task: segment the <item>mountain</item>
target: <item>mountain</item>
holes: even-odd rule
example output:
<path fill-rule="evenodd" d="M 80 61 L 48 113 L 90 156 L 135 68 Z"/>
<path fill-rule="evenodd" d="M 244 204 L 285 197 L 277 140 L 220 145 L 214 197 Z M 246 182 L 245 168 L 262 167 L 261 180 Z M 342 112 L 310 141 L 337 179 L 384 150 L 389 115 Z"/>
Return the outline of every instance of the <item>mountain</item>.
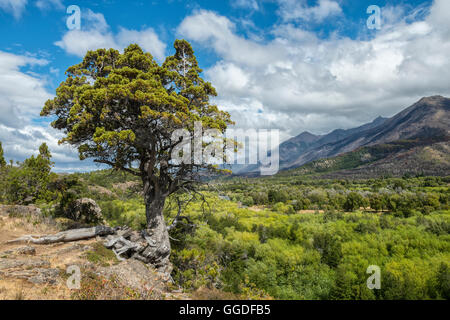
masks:
<path fill-rule="evenodd" d="M 309 148 L 323 137 L 319 135 L 315 135 L 305 131 L 297 136 L 290 139 L 281 144 L 279 148 L 280 160 L 282 163 L 290 161 L 295 155 L 299 155 L 305 152 Z"/>
<path fill-rule="evenodd" d="M 295 167 L 296 162 L 303 154 L 321 147 L 321 146 L 336 142 L 354 134 L 373 128 L 383 123 L 387 118 L 379 117 L 370 123 L 366 124 L 359 127 L 345 130 L 346 129 L 337 129 L 325 135 L 315 135 L 306 131 L 280 144 L 279 148 L 280 166 L 281 170 Z M 235 166 L 233 169 L 233 173 L 240 175 L 258 175 L 259 169 L 259 165 L 252 165 L 242 166 Z M 313 156 L 311 160 L 315 160 Z"/>
<path fill-rule="evenodd" d="M 335 144 L 350 137 L 355 137 L 371 129 L 376 128 L 383 124 L 388 119 L 381 117 L 379 117 L 370 123 L 366 124 L 359 127 L 345 130 L 341 129 L 337 129 L 323 136 L 312 144 L 307 149 L 302 152 L 297 154 L 291 153 L 291 157 L 284 157 L 289 158 L 289 161 L 282 161 L 282 157 L 280 156 L 280 169 L 286 169 L 299 166 L 310 161 L 327 156 L 326 151 Z M 281 149 L 282 145 L 280 145 L 280 155 L 282 153 Z M 290 151 L 282 151 L 288 153 Z"/>
<path fill-rule="evenodd" d="M 316 145 L 316 147 L 327 144 L 336 142 L 346 138 L 347 137 L 365 131 L 369 129 L 374 128 L 382 124 L 388 118 L 384 118 L 380 116 L 374 120 L 370 123 L 365 124 L 359 127 L 345 130 L 343 129 L 337 129 L 326 135 L 321 138 Z"/>
<path fill-rule="evenodd" d="M 354 129 L 344 130 L 339 129 L 323 136 L 317 136 L 303 133 L 285 142 L 280 145 L 280 170 L 296 168 L 305 165 L 303 172 L 327 172 L 335 170 L 350 170 L 362 165 L 367 166 L 371 163 L 371 167 L 365 169 L 375 173 L 383 172 L 381 168 L 395 167 L 395 161 L 408 158 L 405 163 L 413 163 L 419 167 L 425 166 L 424 170 L 430 174 L 437 174 L 447 170 L 448 152 L 448 142 L 450 135 L 450 99 L 440 96 L 425 97 L 389 119 L 380 117 L 369 123 Z M 442 159 L 438 166 L 435 161 L 437 159 Z M 327 159 L 334 158 L 328 161 L 318 159 Z M 436 157 L 431 156 L 433 153 Z"/>

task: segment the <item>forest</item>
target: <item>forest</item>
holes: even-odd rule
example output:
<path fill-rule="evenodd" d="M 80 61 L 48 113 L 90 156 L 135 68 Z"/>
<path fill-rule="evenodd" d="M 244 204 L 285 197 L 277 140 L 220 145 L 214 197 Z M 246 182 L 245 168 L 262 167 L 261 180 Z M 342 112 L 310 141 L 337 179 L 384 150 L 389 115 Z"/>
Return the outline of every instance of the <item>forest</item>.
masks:
<path fill-rule="evenodd" d="M 264 178 L 220 177 L 206 181 L 195 194 L 171 194 L 164 208 L 164 217 L 169 226 L 177 215 L 180 202 L 182 206 L 183 223 L 170 230 L 172 275 L 175 284 L 187 292 L 206 292 L 203 298 L 288 299 L 450 299 L 450 177 L 408 176 L 353 180 L 339 179 L 332 180 L 318 179 L 312 176 L 282 174 Z M 87 173 L 59 174 L 52 172 L 53 165 L 48 147 L 44 143 L 39 149 L 39 154 L 19 163 L 5 162 L 0 144 L 0 202 L 4 204 L 35 204 L 47 215 L 70 222 L 67 212 L 72 202 L 81 197 L 90 197 L 98 203 L 108 224 L 112 226 L 127 225 L 136 230 L 144 229 L 146 221 L 141 181 L 131 174 L 112 170 L 98 170 Z M 369 265 L 379 266 L 381 271 L 381 289 L 368 289 L 366 281 L 370 275 L 366 271 Z"/>

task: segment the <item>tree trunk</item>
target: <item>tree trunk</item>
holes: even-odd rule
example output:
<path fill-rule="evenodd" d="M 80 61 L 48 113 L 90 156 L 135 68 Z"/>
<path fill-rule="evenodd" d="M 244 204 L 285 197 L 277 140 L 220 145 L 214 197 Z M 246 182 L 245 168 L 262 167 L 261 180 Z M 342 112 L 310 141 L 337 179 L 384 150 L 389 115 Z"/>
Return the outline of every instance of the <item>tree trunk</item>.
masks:
<path fill-rule="evenodd" d="M 170 273 L 170 265 L 169 258 L 171 249 L 169 235 L 163 215 L 163 210 L 165 202 L 165 197 L 153 197 L 151 198 L 147 198 L 146 203 L 146 208 L 147 228 L 144 233 L 144 236 L 149 245 L 141 255 L 145 257 L 161 271 L 166 273 Z"/>

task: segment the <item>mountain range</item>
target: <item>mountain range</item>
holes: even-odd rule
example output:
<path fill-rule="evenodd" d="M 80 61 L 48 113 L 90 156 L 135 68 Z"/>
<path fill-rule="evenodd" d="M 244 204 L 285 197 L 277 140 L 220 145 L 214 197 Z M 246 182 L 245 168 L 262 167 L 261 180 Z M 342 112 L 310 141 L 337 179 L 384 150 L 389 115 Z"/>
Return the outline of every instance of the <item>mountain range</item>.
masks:
<path fill-rule="evenodd" d="M 414 174 L 450 175 L 450 99 L 440 96 L 430 96 L 422 99 L 390 118 L 379 117 L 369 123 L 359 127 L 345 130 L 337 129 L 325 135 L 315 135 L 308 132 L 304 132 L 284 142 L 279 146 L 280 162 L 280 170 L 305 174 L 310 173 L 317 173 L 330 176 L 368 176 Z M 236 174 L 243 175 L 257 175 L 259 170 L 258 165 L 249 165 Z"/>

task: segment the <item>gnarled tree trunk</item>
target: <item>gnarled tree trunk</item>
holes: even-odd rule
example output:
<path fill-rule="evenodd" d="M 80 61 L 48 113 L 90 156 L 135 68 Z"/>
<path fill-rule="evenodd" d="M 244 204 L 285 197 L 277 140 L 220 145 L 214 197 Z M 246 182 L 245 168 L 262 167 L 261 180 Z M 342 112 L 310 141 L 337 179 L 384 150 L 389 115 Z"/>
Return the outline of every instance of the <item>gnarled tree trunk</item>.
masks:
<path fill-rule="evenodd" d="M 168 272 L 167 268 L 170 268 L 169 258 L 171 249 L 169 236 L 163 214 L 163 211 L 166 197 L 160 196 L 148 196 L 146 199 L 146 208 L 147 228 L 144 233 L 144 236 L 149 245 L 141 254 L 145 257 L 161 271 Z"/>

